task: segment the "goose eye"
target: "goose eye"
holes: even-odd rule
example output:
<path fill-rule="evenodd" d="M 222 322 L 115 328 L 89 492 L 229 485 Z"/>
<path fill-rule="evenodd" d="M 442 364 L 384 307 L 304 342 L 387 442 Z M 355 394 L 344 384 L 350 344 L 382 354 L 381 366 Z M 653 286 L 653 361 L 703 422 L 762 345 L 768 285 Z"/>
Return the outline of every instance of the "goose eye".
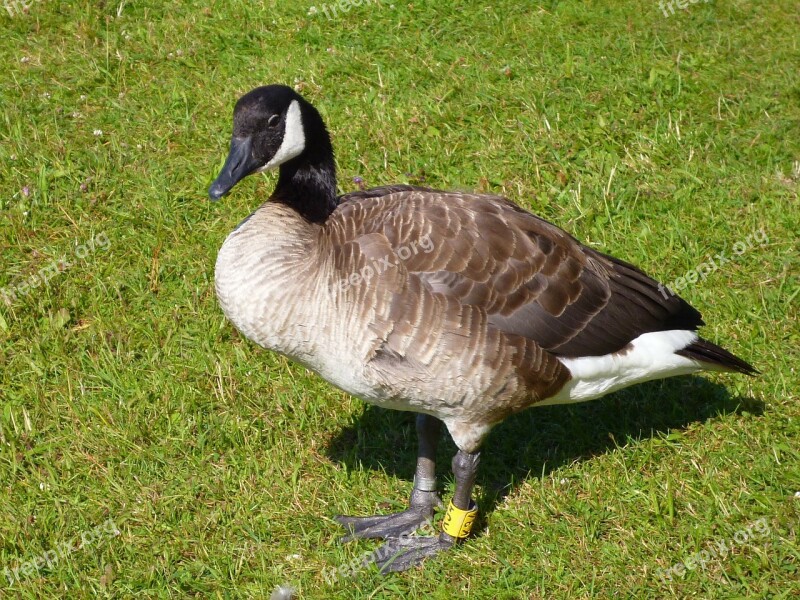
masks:
<path fill-rule="evenodd" d="M 280 119 L 279 115 L 275 114 L 268 119 L 268 126 L 270 127 L 274 127 L 278 124 Z"/>

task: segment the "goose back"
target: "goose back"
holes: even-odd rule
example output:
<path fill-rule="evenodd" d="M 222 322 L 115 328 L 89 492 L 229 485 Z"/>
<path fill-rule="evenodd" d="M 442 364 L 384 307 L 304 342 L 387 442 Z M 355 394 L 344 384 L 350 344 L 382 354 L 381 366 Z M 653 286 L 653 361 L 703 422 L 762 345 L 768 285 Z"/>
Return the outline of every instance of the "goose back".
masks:
<path fill-rule="evenodd" d="M 553 354 L 564 357 L 599 356 L 616 352 L 644 333 L 672 330 L 695 330 L 703 324 L 699 312 L 632 265 L 586 247 L 564 231 L 523 210 L 502 197 L 431 190 L 409 186 L 393 186 L 345 195 L 327 230 L 339 239 L 352 239 L 360 235 L 375 234 L 383 236 L 395 251 L 406 249 L 407 258 L 397 257 L 399 262 L 429 290 L 456 300 L 459 304 L 480 307 L 486 314 L 490 327 L 529 339 Z M 430 241 L 430 251 L 418 251 L 421 240 Z"/>

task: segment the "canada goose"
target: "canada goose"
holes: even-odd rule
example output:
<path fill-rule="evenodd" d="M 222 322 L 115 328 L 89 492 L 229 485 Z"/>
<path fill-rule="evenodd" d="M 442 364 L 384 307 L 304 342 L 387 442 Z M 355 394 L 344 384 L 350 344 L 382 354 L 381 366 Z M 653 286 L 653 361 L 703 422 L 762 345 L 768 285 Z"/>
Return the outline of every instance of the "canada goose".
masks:
<path fill-rule="evenodd" d="M 643 381 L 706 370 L 757 373 L 752 366 L 695 333 L 703 323 L 698 311 L 632 265 L 586 247 L 560 229 L 498 196 L 432 190 L 404 185 L 386 186 L 337 196 L 334 159 L 330 138 L 318 110 L 287 86 L 273 85 L 252 90 L 236 102 L 229 156 L 208 194 L 216 201 L 248 174 L 279 168 L 279 178 L 272 196 L 227 236 L 216 261 L 216 292 L 225 315 L 249 340 L 298 361 L 344 391 L 382 407 L 417 412 L 418 458 L 409 510 L 388 516 L 336 518 L 355 537 L 388 539 L 376 562 L 383 571 L 404 569 L 468 536 L 478 510 L 471 498 L 482 441 L 493 426 L 526 407 L 586 401 Z M 459 449 L 452 462 L 456 488 L 438 537 L 406 536 L 431 519 L 440 501 L 437 491 L 434 459 L 443 422 Z"/>

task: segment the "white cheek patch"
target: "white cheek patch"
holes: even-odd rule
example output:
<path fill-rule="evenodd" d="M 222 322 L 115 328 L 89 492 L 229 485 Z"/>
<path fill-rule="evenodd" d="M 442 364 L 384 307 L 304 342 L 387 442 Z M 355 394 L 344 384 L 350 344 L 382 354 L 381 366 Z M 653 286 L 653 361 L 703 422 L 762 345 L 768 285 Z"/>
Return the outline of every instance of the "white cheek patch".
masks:
<path fill-rule="evenodd" d="M 305 149 L 305 137 L 300 106 L 297 100 L 293 100 L 291 103 L 287 112 L 283 140 L 281 146 L 271 160 L 266 164 L 256 171 L 261 172 L 275 168 L 284 163 L 300 155 Z"/>

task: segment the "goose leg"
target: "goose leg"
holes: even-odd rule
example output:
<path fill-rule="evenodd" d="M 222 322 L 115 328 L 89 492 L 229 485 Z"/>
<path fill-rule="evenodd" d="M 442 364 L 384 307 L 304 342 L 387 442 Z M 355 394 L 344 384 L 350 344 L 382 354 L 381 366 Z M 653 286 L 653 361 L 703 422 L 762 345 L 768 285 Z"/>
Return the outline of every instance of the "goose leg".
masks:
<path fill-rule="evenodd" d="M 453 499 L 443 521 L 443 531 L 437 536 L 424 537 L 420 536 L 404 536 L 390 539 L 371 556 L 371 561 L 365 562 L 374 562 L 382 573 L 403 571 L 419 563 L 425 558 L 452 547 L 458 540 L 466 538 L 477 515 L 477 508 L 471 497 L 479 462 L 479 453 L 469 453 L 459 450 L 453 459 L 452 466 L 456 482 L 456 487 Z"/>
<path fill-rule="evenodd" d="M 435 464 L 436 451 L 441 432 L 441 422 L 432 416 L 419 414 L 416 421 L 418 441 L 418 454 L 414 485 L 411 495 L 408 509 L 402 512 L 383 516 L 362 517 L 340 516 L 335 517 L 336 520 L 350 532 L 342 541 L 350 541 L 357 538 L 391 538 L 411 534 L 426 523 L 432 523 L 434 509 L 442 504 L 436 489 Z"/>

